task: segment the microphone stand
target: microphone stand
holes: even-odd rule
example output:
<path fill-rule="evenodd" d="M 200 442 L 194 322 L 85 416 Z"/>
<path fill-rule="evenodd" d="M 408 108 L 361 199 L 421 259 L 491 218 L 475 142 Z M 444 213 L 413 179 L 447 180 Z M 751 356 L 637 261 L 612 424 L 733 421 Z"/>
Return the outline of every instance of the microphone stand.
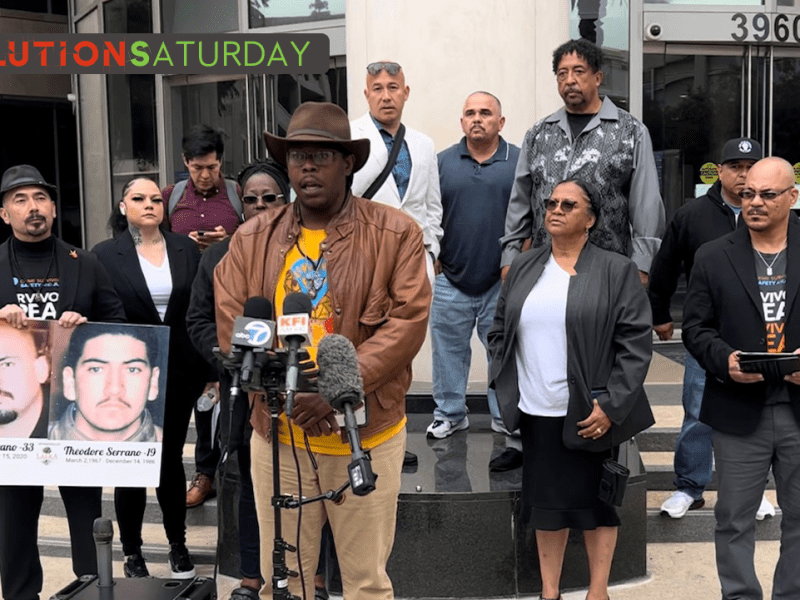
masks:
<path fill-rule="evenodd" d="M 281 406 L 279 392 L 281 385 L 279 378 L 284 369 L 282 363 L 277 362 L 262 370 L 262 380 L 265 390 L 271 418 L 270 430 L 271 434 L 273 485 L 273 494 L 271 501 L 274 512 L 274 533 L 272 559 L 273 570 L 272 581 L 273 600 L 300 600 L 298 596 L 291 594 L 288 587 L 288 577 L 297 577 L 299 573 L 288 568 L 286 562 L 286 552 L 296 552 L 297 548 L 285 541 L 282 536 L 281 509 L 294 509 L 309 503 L 326 500 L 338 502 L 350 484 L 349 479 L 341 486 L 335 490 L 329 490 L 316 496 L 297 499 L 292 496 L 281 494 L 278 430 L 278 422 Z"/>
<path fill-rule="evenodd" d="M 280 482 L 280 469 L 278 433 L 278 421 L 280 405 L 277 387 L 271 386 L 267 389 L 267 399 L 270 411 L 271 421 L 271 435 L 273 478 L 273 491 L 272 502 L 274 514 L 274 539 L 272 557 L 273 572 L 272 579 L 272 592 L 274 600 L 301 600 L 289 592 L 288 583 L 288 577 L 297 577 L 298 573 L 289 569 L 286 564 L 286 551 L 296 552 L 296 547 L 289 544 L 282 538 L 281 508 L 285 500 L 281 493 Z"/>

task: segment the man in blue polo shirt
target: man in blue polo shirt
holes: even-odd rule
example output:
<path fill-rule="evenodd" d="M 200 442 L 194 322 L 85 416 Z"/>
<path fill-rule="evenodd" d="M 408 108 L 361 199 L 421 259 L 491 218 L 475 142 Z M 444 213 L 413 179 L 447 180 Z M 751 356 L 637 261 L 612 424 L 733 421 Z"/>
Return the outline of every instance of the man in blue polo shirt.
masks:
<path fill-rule="evenodd" d="M 471 358 L 471 335 L 476 325 L 481 342 L 486 346 L 486 336 L 491 325 L 500 288 L 500 269 L 501 247 L 498 240 L 504 233 L 505 216 L 520 150 L 499 136 L 505 122 L 499 99 L 487 92 L 475 92 L 466 99 L 461 118 L 463 140 L 437 155 L 443 210 L 441 250 L 434 267 L 436 275 L 430 318 L 433 355 L 433 393 L 437 406 L 432 424 L 426 429 L 429 437 L 444 438 L 455 432 L 469 427 L 465 397 Z M 504 470 L 518 466 L 520 458 L 509 449 L 490 465 Z M 494 392 L 489 389 L 488 400 L 496 431 L 504 431 Z"/>

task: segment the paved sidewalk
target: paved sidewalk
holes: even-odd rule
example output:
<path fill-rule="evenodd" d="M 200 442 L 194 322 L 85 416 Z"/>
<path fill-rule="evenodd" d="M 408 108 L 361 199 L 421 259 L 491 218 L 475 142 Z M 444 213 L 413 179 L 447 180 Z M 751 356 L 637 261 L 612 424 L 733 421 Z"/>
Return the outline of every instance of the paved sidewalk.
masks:
<path fill-rule="evenodd" d="M 676 600 L 680 598 L 716 599 L 720 595 L 714 560 L 714 549 L 711 543 L 653 544 L 648 546 L 648 566 L 649 576 L 644 580 L 613 587 L 610 594 L 613 600 Z M 45 588 L 41 597 L 45 600 L 73 580 L 70 559 L 43 557 L 42 561 L 45 572 Z M 756 569 L 764 589 L 764 597 L 769 599 L 771 592 L 771 580 L 778 554 L 779 542 L 758 542 L 756 548 Z M 228 600 L 231 591 L 238 585 L 238 580 L 223 576 L 218 579 L 218 591 L 220 600 Z M 166 564 L 149 563 L 152 576 L 167 577 L 169 572 Z M 584 600 L 585 592 L 578 591 L 564 594 L 564 600 Z M 198 567 L 198 575 L 211 576 L 214 567 L 203 565 Z M 114 577 L 122 577 L 122 563 L 117 561 L 114 565 Z"/>

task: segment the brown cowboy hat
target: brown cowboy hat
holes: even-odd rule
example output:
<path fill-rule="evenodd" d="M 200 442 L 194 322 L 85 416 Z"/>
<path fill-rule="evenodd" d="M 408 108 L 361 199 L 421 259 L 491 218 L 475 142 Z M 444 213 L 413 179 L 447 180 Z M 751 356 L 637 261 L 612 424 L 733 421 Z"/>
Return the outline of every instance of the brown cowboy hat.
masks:
<path fill-rule="evenodd" d="M 346 114 L 343 109 L 333 103 L 305 102 L 296 109 L 289 123 L 286 137 L 282 138 L 265 131 L 263 136 L 271 157 L 286 166 L 287 145 L 291 143 L 321 143 L 339 146 L 355 156 L 354 173 L 364 166 L 369 156 L 370 142 L 367 138 L 355 140 L 351 139 L 350 125 Z"/>

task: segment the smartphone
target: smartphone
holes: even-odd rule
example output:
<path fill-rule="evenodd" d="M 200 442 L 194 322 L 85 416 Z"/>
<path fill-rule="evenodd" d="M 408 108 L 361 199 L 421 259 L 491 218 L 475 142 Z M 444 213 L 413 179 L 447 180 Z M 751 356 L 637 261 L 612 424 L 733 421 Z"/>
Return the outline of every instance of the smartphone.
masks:
<path fill-rule="evenodd" d="M 204 232 L 203 230 L 199 230 L 197 233 L 198 236 L 200 237 L 204 236 Z"/>

